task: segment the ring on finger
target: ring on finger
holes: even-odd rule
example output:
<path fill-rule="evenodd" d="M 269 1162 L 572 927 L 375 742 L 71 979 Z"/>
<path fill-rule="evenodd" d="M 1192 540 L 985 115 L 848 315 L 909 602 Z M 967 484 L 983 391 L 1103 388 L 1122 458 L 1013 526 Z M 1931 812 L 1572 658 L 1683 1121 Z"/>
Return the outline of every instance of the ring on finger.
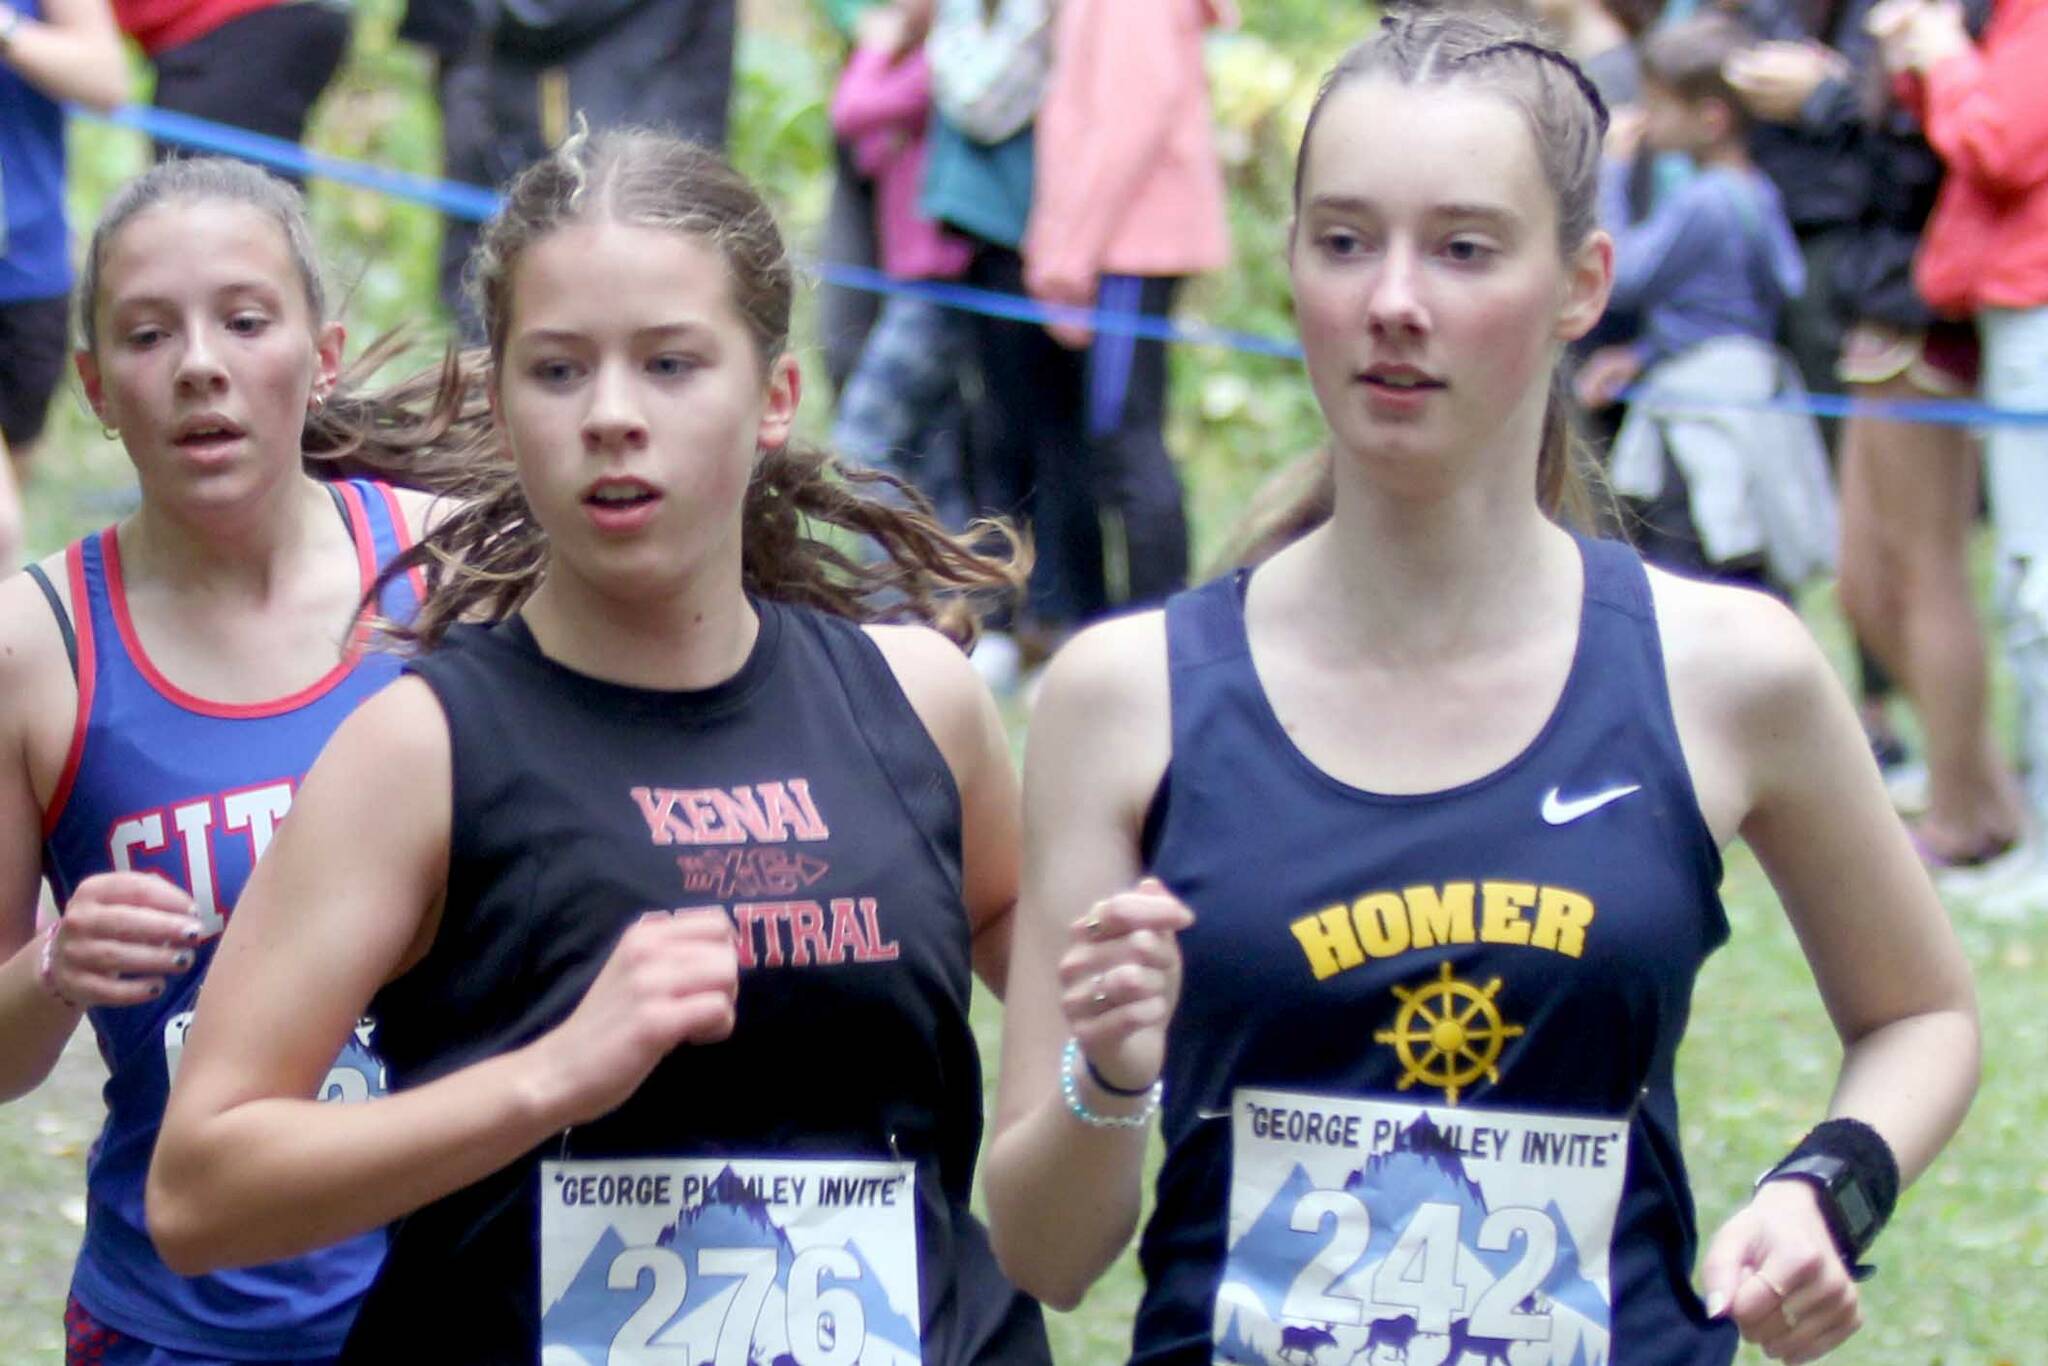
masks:
<path fill-rule="evenodd" d="M 1105 987 L 1105 979 L 1103 974 L 1096 974 L 1093 979 L 1091 1000 L 1093 1005 L 1099 1008 L 1107 1005 L 1108 997 Z"/>
<path fill-rule="evenodd" d="M 1099 905 L 1091 908 L 1081 921 L 1081 928 L 1088 939 L 1095 940 L 1101 938 L 1102 920 Z"/>
<path fill-rule="evenodd" d="M 1760 1268 L 1755 1270 L 1751 1274 L 1769 1288 L 1782 1304 L 1788 1297 L 1788 1292 L 1783 1288 L 1769 1275 Z"/>
<path fill-rule="evenodd" d="M 1780 1302 L 1779 1311 L 1785 1322 L 1788 1329 L 1797 1329 L 1801 1321 L 1800 1317 L 1787 1300 Z"/>

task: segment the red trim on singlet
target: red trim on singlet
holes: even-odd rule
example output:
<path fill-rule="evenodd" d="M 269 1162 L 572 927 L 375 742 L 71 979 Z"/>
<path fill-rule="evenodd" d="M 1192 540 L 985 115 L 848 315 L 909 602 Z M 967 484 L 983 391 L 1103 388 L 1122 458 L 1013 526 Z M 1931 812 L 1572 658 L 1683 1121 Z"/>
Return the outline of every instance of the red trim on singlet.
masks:
<path fill-rule="evenodd" d="M 406 514 L 393 486 L 380 482 L 372 484 L 385 502 L 399 555 L 416 544 Z M 424 603 L 428 591 L 422 566 L 415 565 L 407 571 L 406 577 L 414 588 L 417 602 Z"/>
<path fill-rule="evenodd" d="M 68 547 L 65 556 L 70 599 L 69 608 L 77 652 L 77 702 L 73 730 L 66 759 L 43 816 L 42 833 L 46 839 L 53 834 L 64 812 L 83 758 L 96 683 L 96 646 L 84 572 L 82 543 L 75 542 Z"/>
<path fill-rule="evenodd" d="M 280 715 L 310 704 L 340 684 L 357 664 L 362 649 L 353 636 L 340 661 L 326 674 L 308 686 L 288 696 L 254 703 L 227 703 L 201 698 L 180 688 L 157 670 L 145 651 L 128 610 L 117 536 L 111 527 L 100 533 L 110 603 L 120 637 L 137 671 L 166 700 L 196 714 L 223 719 L 259 719 Z M 358 558 L 361 591 L 366 594 L 374 578 L 375 554 L 367 513 L 356 490 L 347 485 L 337 485 L 351 511 L 351 532 Z"/>

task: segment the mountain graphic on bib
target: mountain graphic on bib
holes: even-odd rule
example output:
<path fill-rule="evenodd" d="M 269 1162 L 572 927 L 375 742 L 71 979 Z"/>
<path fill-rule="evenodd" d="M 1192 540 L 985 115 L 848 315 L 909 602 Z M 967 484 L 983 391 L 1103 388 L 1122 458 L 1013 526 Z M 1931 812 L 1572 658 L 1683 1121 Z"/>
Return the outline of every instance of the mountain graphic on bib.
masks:
<path fill-rule="evenodd" d="M 1340 1233 L 1323 1217 L 1300 1218 L 1300 1210 L 1317 1208 L 1322 1188 L 1296 1163 L 1266 1206 L 1232 1245 L 1226 1303 L 1236 1307 L 1224 1334 L 1233 1355 L 1217 1354 L 1222 1360 L 1292 1366 L 1314 1359 L 1316 1328 L 1281 1328 L 1283 1321 L 1300 1322 L 1300 1315 L 1282 1313 L 1292 1292 L 1303 1282 L 1378 1285 L 1390 1271 L 1403 1284 L 1413 1284 L 1431 1251 L 1429 1243 L 1402 1242 L 1428 1206 L 1432 1226 L 1454 1225 L 1458 1280 L 1467 1287 L 1467 1308 L 1492 1285 L 1516 1273 L 1529 1253 L 1526 1234 L 1496 1239 L 1497 1247 L 1483 1247 L 1481 1231 L 1495 1213 L 1484 1188 L 1470 1177 L 1455 1143 L 1425 1114 L 1401 1135 L 1396 1149 L 1373 1156 L 1343 1180 L 1341 1191 L 1366 1206 L 1370 1234 L 1358 1256 L 1342 1267 L 1329 1260 Z M 1611 1308 L 1606 1292 L 1582 1273 L 1579 1251 L 1554 1201 L 1542 1213 L 1556 1231 L 1557 1245 L 1549 1267 L 1517 1307 L 1527 1311 L 1539 1304 L 1550 1321 L 1553 1350 L 1564 1340 L 1578 1344 L 1572 1355 L 1541 1358 L 1603 1366 Z M 1466 1339 L 1467 1360 L 1507 1362 L 1507 1341 L 1466 1337 L 1467 1320 L 1454 1317 L 1450 1336 Z M 1394 1304 L 1366 1300 L 1364 1327 L 1413 1314 Z M 1264 1324 L 1238 1323 L 1237 1313 L 1256 1319 L 1263 1309 Z M 1281 1346 L 1266 1353 L 1256 1343 L 1273 1341 L 1277 1331 Z"/>
<path fill-rule="evenodd" d="M 653 1246 L 667 1251 L 772 1249 L 776 1257 L 772 1292 L 762 1318 L 780 1313 L 776 1303 L 787 1300 L 791 1270 L 801 1252 L 772 1217 L 769 1204 L 751 1193 L 732 1168 L 726 1167 L 697 1207 L 679 1210 L 675 1221 L 657 1231 Z M 613 1226 L 599 1238 L 566 1290 L 543 1314 L 542 1340 L 590 1353 L 589 1360 L 603 1362 L 628 1320 L 638 1314 L 649 1296 L 620 1293 L 612 1284 L 621 1257 L 635 1249 Z M 858 1272 L 829 1282 L 851 1292 L 861 1303 L 868 1338 L 882 1340 L 915 1357 L 920 1345 L 920 1330 L 890 1303 L 879 1275 L 856 1240 L 844 1244 Z M 701 1311 L 715 1308 L 714 1325 L 727 1312 L 720 1303 L 736 1285 L 735 1276 L 700 1272 L 701 1262 L 684 1257 L 687 1287 L 679 1306 L 652 1334 L 657 1341 L 675 1337 Z M 750 1359 L 747 1366 L 779 1366 L 796 1358 L 784 1352 Z M 630 1290 L 646 1283 L 646 1273 L 634 1271 L 624 1287 Z"/>

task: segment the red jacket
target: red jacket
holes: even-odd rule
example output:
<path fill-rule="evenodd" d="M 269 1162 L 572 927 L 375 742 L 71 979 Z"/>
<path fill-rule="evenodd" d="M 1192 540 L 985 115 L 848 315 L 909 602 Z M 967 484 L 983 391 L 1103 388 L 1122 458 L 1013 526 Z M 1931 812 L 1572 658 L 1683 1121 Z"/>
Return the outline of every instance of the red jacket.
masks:
<path fill-rule="evenodd" d="M 274 6 L 280 0 L 113 0 L 112 8 L 120 28 L 137 42 L 150 58 L 205 35 L 230 20 Z"/>
<path fill-rule="evenodd" d="M 1915 281 L 1926 302 L 1943 313 L 1965 317 L 1988 307 L 2029 308 L 2048 305 L 2048 0 L 1998 0 L 1979 46 L 1935 65 L 1922 79 L 1901 81 L 1901 94 L 1920 119 L 1948 171 L 1915 262 Z"/>

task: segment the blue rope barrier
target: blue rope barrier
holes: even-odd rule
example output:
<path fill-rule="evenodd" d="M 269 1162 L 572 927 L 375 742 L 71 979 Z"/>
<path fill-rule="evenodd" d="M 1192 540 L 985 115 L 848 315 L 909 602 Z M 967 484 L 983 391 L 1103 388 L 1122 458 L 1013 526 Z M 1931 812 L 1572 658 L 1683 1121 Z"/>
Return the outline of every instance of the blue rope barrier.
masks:
<path fill-rule="evenodd" d="M 252 161 L 299 178 L 318 177 L 352 185 L 427 205 L 452 217 L 481 222 L 496 212 L 501 199 L 495 192 L 480 187 L 407 173 L 309 151 L 299 144 L 153 106 L 127 105 L 105 114 L 73 105 L 70 112 L 140 131 L 155 139 Z"/>
<path fill-rule="evenodd" d="M 426 205 L 453 218 L 482 222 L 498 210 L 501 196 L 483 187 L 416 175 L 309 151 L 302 145 L 152 106 L 128 105 L 107 114 L 72 105 L 71 113 L 142 131 L 154 139 L 250 160 L 300 178 L 319 177 Z M 805 268 L 829 284 L 879 295 L 920 298 L 942 306 L 1013 321 L 1078 325 L 1100 333 L 1204 346 L 1297 361 L 1303 356 L 1297 341 L 1111 310 L 1048 304 L 1030 298 L 947 282 L 897 280 L 869 267 L 805 259 Z M 1971 427 L 2000 426 L 2048 428 L 2048 411 L 2017 410 L 1958 400 L 1866 400 L 1826 393 L 1753 400 L 1628 389 L 1619 400 L 1666 412 L 1761 411 Z"/>

